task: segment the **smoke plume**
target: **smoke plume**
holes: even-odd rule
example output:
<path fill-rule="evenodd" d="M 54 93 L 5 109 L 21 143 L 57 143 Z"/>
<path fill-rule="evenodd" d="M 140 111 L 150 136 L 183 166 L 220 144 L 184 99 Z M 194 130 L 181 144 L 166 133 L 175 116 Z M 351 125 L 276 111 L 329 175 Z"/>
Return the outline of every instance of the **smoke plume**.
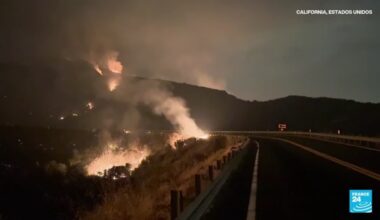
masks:
<path fill-rule="evenodd" d="M 177 132 L 184 136 L 184 138 L 195 137 L 200 138 L 205 137 L 206 133 L 199 128 L 195 122 L 191 117 L 188 109 L 184 100 L 180 98 L 175 96 L 165 88 L 159 85 L 154 86 L 150 86 L 149 89 L 144 92 L 141 97 L 142 98 L 142 102 L 149 106 L 153 109 L 153 112 L 159 115 L 163 115 L 174 127 Z"/>
<path fill-rule="evenodd" d="M 100 54 L 96 57 L 92 56 L 92 60 L 88 62 L 93 65 L 94 70 L 98 72 L 107 82 L 108 88 L 112 95 L 108 97 L 117 99 L 119 101 L 131 104 L 136 107 L 139 105 L 143 105 L 149 107 L 154 114 L 164 116 L 172 125 L 175 130 L 184 138 L 194 137 L 203 138 L 208 135 L 198 127 L 195 121 L 191 118 L 189 109 L 187 107 L 185 102 L 182 98 L 174 96 L 160 81 L 149 81 L 129 82 L 122 74 L 124 69 L 123 65 L 118 59 L 118 52 L 113 50 L 106 50 L 105 54 Z"/>

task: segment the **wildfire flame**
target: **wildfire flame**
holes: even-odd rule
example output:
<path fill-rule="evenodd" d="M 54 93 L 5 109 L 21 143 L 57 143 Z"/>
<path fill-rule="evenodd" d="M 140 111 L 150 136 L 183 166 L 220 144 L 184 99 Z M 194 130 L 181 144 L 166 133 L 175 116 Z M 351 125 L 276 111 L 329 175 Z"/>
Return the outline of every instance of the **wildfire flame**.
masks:
<path fill-rule="evenodd" d="M 185 102 L 182 98 L 174 96 L 170 91 L 159 85 L 158 86 L 154 84 L 150 86 L 151 85 L 142 85 L 141 87 L 150 89 L 135 93 L 140 94 L 135 97 L 143 103 L 152 108 L 154 113 L 158 115 L 162 115 L 170 122 L 180 135 L 181 136 L 174 136 L 168 141 L 172 147 L 174 143 L 180 139 L 187 139 L 193 137 L 200 139 L 206 139 L 210 136 L 201 129 L 198 126 L 190 114 Z M 109 71 L 105 73 L 105 77 L 109 91 L 115 91 L 120 84 L 122 79 L 123 65 L 118 59 L 119 53 L 116 51 L 109 51 L 94 63 L 94 68 L 99 74 L 103 75 L 102 70 L 108 69 Z M 140 88 L 136 85 L 136 89 Z"/>
<path fill-rule="evenodd" d="M 119 60 L 118 62 L 118 52 L 112 51 L 114 52 L 110 52 L 107 58 L 107 66 L 108 68 L 112 73 L 121 74 L 123 70 L 123 66 Z"/>
<path fill-rule="evenodd" d="M 90 110 L 92 110 L 94 108 L 94 104 L 92 102 L 88 102 L 86 105 L 86 107 Z"/>
<path fill-rule="evenodd" d="M 120 61 L 117 60 L 118 56 L 118 53 L 114 51 L 113 51 L 109 53 L 107 57 L 107 66 L 110 72 L 114 74 L 121 74 L 123 70 L 123 66 Z M 108 86 L 110 91 L 112 92 L 113 91 L 117 88 L 120 83 L 121 78 L 118 76 L 113 75 L 108 82 Z"/>
<path fill-rule="evenodd" d="M 204 140 L 209 139 L 210 135 L 209 134 L 205 134 L 203 135 L 197 138 L 202 139 Z"/>
<path fill-rule="evenodd" d="M 98 64 L 93 64 L 93 69 L 94 67 L 95 71 L 101 75 L 103 75 L 103 73 Z"/>
<path fill-rule="evenodd" d="M 97 73 L 102 76 L 105 76 L 105 73 L 106 73 L 106 77 L 109 91 L 114 91 L 120 83 L 121 77 L 120 75 L 122 74 L 124 68 L 122 64 L 118 59 L 119 53 L 116 51 L 108 51 L 106 54 L 96 59 L 93 59 L 89 61 Z M 104 73 L 102 70 L 103 70 L 106 69 L 109 71 Z"/>
<path fill-rule="evenodd" d="M 171 147 L 172 149 L 176 149 L 176 143 L 179 141 L 184 139 L 183 135 L 180 134 L 176 132 L 174 133 L 172 133 L 169 137 L 167 141 L 167 142 Z"/>
<path fill-rule="evenodd" d="M 111 92 L 115 90 L 119 84 L 119 79 L 117 78 L 111 78 L 108 82 L 108 88 L 110 92 L 111 90 Z"/>
<path fill-rule="evenodd" d="M 131 171 L 137 168 L 146 157 L 150 155 L 150 151 L 146 146 L 140 147 L 136 145 L 131 146 L 127 149 L 120 149 L 118 145 L 114 143 L 109 143 L 101 154 L 101 155 L 97 157 L 93 160 L 86 166 L 86 170 L 88 175 L 98 175 L 103 172 L 115 166 L 123 166 L 127 163 L 131 165 Z"/>
<path fill-rule="evenodd" d="M 202 135 L 197 137 L 198 136 L 185 135 L 175 132 L 171 134 L 168 139 L 167 142 L 172 148 L 172 149 L 176 149 L 176 144 L 179 140 L 180 141 L 193 137 L 197 139 L 201 139 L 205 140 L 209 138 L 210 136 L 210 135 L 205 133 L 205 134 Z"/>

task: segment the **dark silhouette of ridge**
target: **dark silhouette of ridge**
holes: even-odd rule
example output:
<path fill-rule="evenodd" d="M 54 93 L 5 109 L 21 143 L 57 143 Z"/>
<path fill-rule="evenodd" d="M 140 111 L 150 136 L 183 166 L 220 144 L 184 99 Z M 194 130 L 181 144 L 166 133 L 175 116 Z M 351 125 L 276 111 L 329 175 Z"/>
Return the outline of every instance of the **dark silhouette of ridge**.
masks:
<path fill-rule="evenodd" d="M 144 106 L 131 106 L 127 103 L 113 98 L 105 93 L 99 93 L 99 91 L 106 91 L 106 86 L 101 76 L 96 73 L 88 63 L 84 62 L 61 61 L 50 65 L 24 65 L 4 63 L 0 65 L 0 126 L 30 126 L 57 127 L 81 129 L 88 129 L 109 127 L 114 128 L 161 130 L 162 129 L 173 129 L 163 117 L 153 114 L 151 110 Z M 370 103 L 363 103 L 349 100 L 330 98 L 312 98 L 300 96 L 292 96 L 266 101 L 250 101 L 242 100 L 224 91 L 169 81 L 129 76 L 123 76 L 127 81 L 157 81 L 166 86 L 175 96 L 179 96 L 185 100 L 191 115 L 202 128 L 213 130 L 277 130 L 278 123 L 287 123 L 289 130 L 324 132 L 335 132 L 339 129 L 344 134 L 380 136 L 380 104 Z M 97 104 L 93 111 L 87 111 L 84 104 L 90 100 Z M 129 118 L 131 112 L 138 113 L 138 123 Z M 81 112 L 80 117 L 71 117 L 73 112 Z M 60 115 L 65 115 L 65 120 L 58 120 Z M 106 122 L 112 121 L 111 126 Z"/>

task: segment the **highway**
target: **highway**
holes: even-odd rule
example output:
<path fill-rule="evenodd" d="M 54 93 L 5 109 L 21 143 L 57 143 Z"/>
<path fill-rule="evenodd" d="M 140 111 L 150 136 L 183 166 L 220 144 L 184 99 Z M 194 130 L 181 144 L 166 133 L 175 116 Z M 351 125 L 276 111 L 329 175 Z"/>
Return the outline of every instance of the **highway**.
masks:
<path fill-rule="evenodd" d="M 276 140 L 259 139 L 260 145 L 260 152 L 258 177 L 257 210 L 257 219 L 350 219 L 379 219 L 380 203 L 376 201 L 376 196 L 380 202 L 378 193 L 380 188 L 380 182 L 348 168 L 304 150 L 289 143 Z M 349 189 L 372 189 L 374 198 L 374 213 L 370 214 L 350 214 L 348 205 L 349 203 Z M 308 143 L 303 145 L 315 149 L 322 149 L 332 154 L 341 156 L 339 159 L 343 160 L 347 158 L 350 160 L 359 148 L 347 148 L 345 154 L 341 152 L 344 147 L 320 141 L 308 140 L 301 139 L 300 143 Z M 369 164 L 364 154 L 359 156 L 365 164 Z M 373 151 L 367 151 L 368 158 L 372 158 Z M 293 141 L 297 142 L 296 138 L 292 138 Z"/>
<path fill-rule="evenodd" d="M 214 205 L 203 219 L 247 219 L 247 213 L 252 185 L 253 168 L 256 150 L 255 141 L 259 143 L 260 153 L 258 159 L 257 180 L 255 198 L 255 212 L 252 219 L 264 220 L 271 219 L 380 219 L 380 151 L 310 139 L 291 137 L 283 139 L 272 139 L 257 137 L 253 137 L 251 143 L 252 152 L 245 163 L 241 165 L 239 172 L 226 185 L 222 195 L 218 197 Z M 373 189 L 373 213 L 349 213 L 349 189 Z"/>

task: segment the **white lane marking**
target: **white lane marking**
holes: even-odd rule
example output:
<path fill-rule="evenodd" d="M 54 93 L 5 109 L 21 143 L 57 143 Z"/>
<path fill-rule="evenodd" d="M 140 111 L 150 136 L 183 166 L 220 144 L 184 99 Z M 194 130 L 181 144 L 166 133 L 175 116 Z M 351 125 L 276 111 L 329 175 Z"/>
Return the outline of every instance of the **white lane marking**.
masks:
<path fill-rule="evenodd" d="M 279 140 L 290 144 L 300 148 L 313 154 L 328 160 L 345 167 L 372 178 L 378 181 L 380 181 L 380 174 L 377 173 L 366 169 L 351 163 L 342 160 L 324 153 L 318 151 L 295 142 L 286 139 L 278 138 L 268 138 L 270 139 Z"/>
<path fill-rule="evenodd" d="M 247 215 L 247 220 L 255 220 L 256 216 L 256 206 L 257 188 L 258 174 L 259 156 L 259 149 L 260 147 L 258 142 L 256 141 L 255 141 L 257 148 L 257 152 L 256 152 L 254 168 L 252 181 L 251 186 L 251 190 L 248 208 Z"/>

